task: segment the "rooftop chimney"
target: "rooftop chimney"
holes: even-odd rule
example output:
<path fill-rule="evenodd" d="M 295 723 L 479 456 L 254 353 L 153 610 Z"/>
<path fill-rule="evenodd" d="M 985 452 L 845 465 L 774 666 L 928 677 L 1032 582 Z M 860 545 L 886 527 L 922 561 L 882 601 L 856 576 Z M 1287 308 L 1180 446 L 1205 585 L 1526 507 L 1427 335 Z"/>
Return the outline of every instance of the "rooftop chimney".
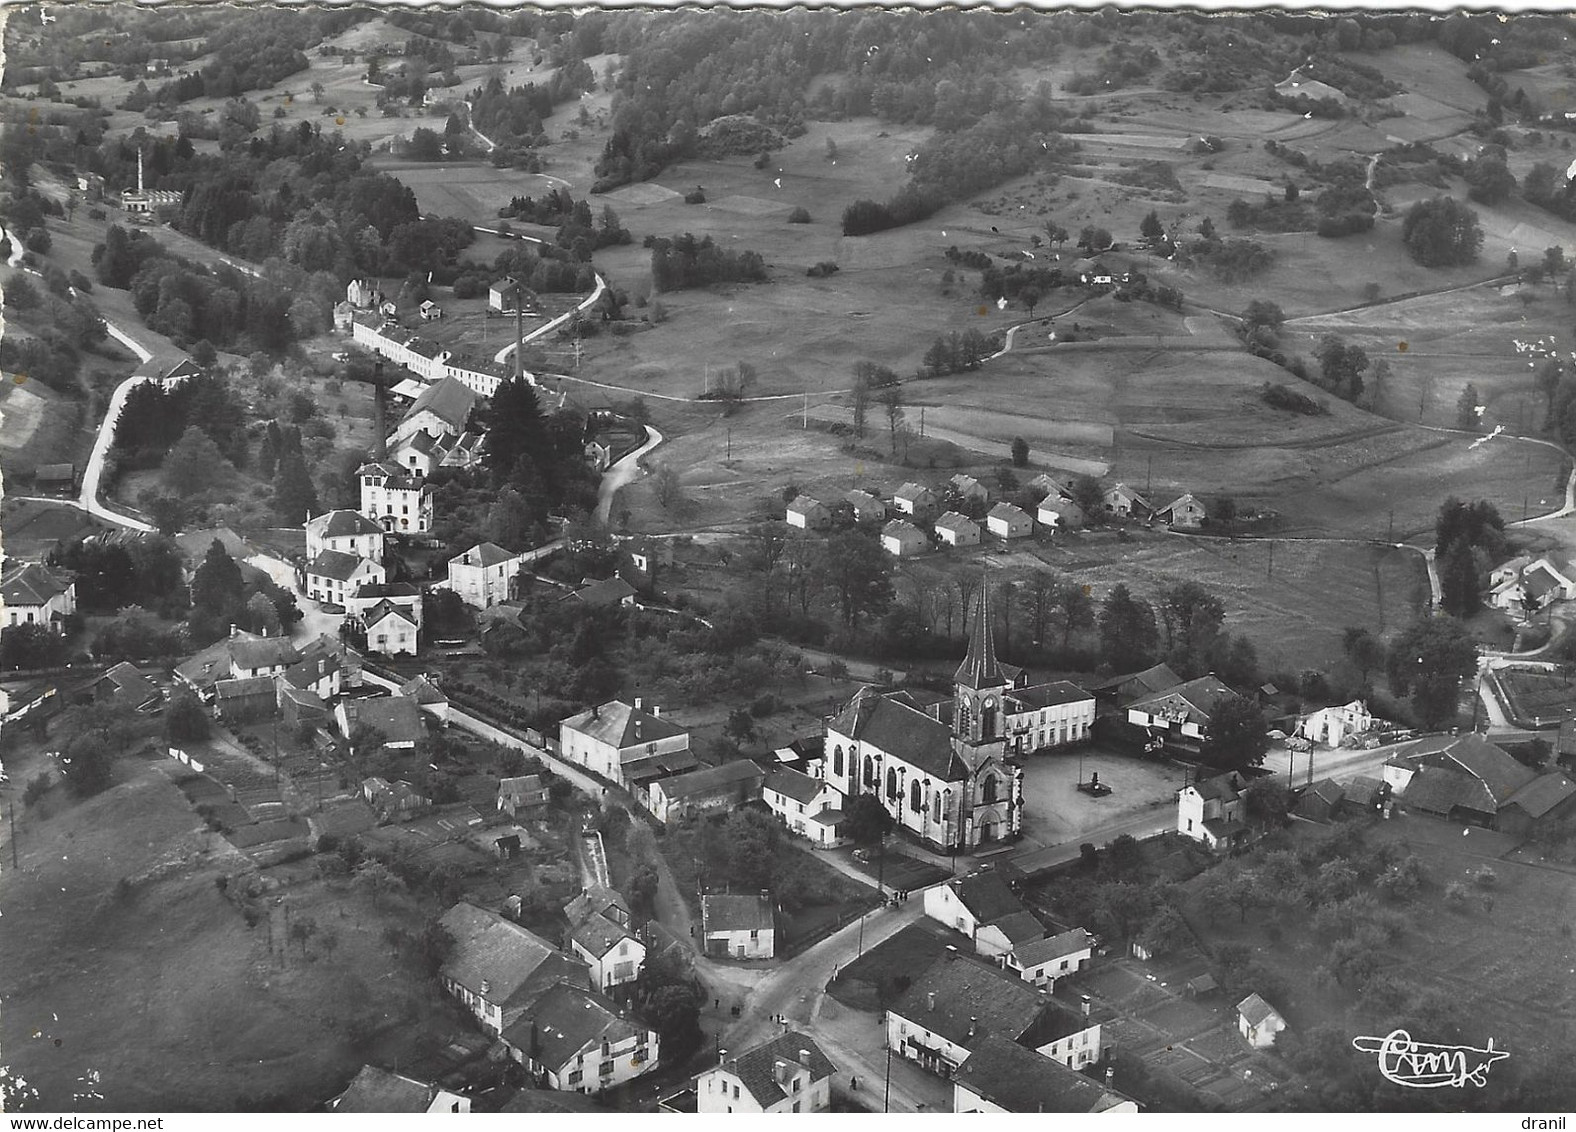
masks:
<path fill-rule="evenodd" d="M 651 714 L 655 717 L 660 718 L 661 716 L 662 708 L 658 705 L 653 704 L 651 708 Z"/>
<path fill-rule="evenodd" d="M 1091 1012 L 1091 996 L 1085 993 L 1081 998 L 1083 1016 L 1086 1020 L 1090 1018 Z"/>
<path fill-rule="evenodd" d="M 633 708 L 638 711 L 643 709 L 643 697 L 636 696 L 633 700 Z"/>
<path fill-rule="evenodd" d="M 637 741 L 642 738 L 642 721 L 637 718 L 634 722 L 634 736 Z"/>
<path fill-rule="evenodd" d="M 1114 1067 L 1108 1066 L 1105 1071 L 1105 1075 L 1104 1079 L 1107 1087 L 1111 1087 L 1114 1076 Z"/>
<path fill-rule="evenodd" d="M 811 1068 L 810 1052 L 808 1048 L 801 1047 L 798 1052 L 798 1059 L 801 1065 L 807 1068 Z"/>
<path fill-rule="evenodd" d="M 794 1068 L 792 1063 L 779 1058 L 774 1061 L 774 1075 L 776 1079 L 780 1084 L 785 1083 L 791 1079 L 794 1073 Z"/>
<path fill-rule="evenodd" d="M 976 1036 L 977 1030 L 977 1017 L 971 1016 L 969 1028 L 966 1039 L 971 1040 Z"/>
<path fill-rule="evenodd" d="M 934 1011 L 936 1002 L 936 996 L 935 992 L 929 992 L 927 995 L 929 1011 Z"/>

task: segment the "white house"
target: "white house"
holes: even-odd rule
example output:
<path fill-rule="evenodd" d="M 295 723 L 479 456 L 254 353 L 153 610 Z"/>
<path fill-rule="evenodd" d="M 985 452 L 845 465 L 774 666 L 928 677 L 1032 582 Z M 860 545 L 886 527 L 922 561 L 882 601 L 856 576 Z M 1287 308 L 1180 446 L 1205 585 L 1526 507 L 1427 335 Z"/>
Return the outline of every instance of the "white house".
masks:
<path fill-rule="evenodd" d="M 817 499 L 807 495 L 800 495 L 787 505 L 786 518 L 788 525 L 805 530 L 823 530 L 831 526 L 831 514 L 829 509 Z"/>
<path fill-rule="evenodd" d="M 424 431 L 436 438 L 462 435 L 477 398 L 476 392 L 463 383 L 448 376 L 441 376 L 425 389 L 408 410 L 393 434 L 394 441 L 402 440 L 418 431 Z"/>
<path fill-rule="evenodd" d="M 1185 493 L 1157 512 L 1154 518 L 1174 527 L 1195 529 L 1203 526 L 1207 517 L 1207 511 L 1204 505 L 1190 493 Z"/>
<path fill-rule="evenodd" d="M 535 314 L 539 307 L 539 299 L 529 288 L 522 288 L 506 277 L 489 285 L 488 304 L 490 309 L 502 312 L 513 313 L 516 307 L 516 296 L 520 295 L 523 314 Z"/>
<path fill-rule="evenodd" d="M 1002 697 L 1004 728 L 1010 750 L 1019 755 L 1083 742 L 1091 737 L 1096 715 L 1096 699 L 1093 694 L 1068 681 L 1052 681 L 1041 684 L 1009 689 Z"/>
<path fill-rule="evenodd" d="M 1322 708 L 1301 718 L 1295 732 L 1305 739 L 1333 748 L 1340 747 L 1343 741 L 1349 736 L 1369 730 L 1374 724 L 1374 718 L 1363 701 L 1355 700 L 1347 704 Z"/>
<path fill-rule="evenodd" d="M 770 895 L 764 892 L 759 894 L 706 894 L 701 896 L 702 932 L 705 956 L 715 958 L 750 959 L 769 959 L 775 955 L 775 913 Z"/>
<path fill-rule="evenodd" d="M 605 992 L 617 986 L 633 982 L 639 975 L 647 954 L 646 948 L 628 927 L 600 914 L 590 914 L 569 926 L 568 943 L 570 951 L 587 964 L 593 988 Z"/>
<path fill-rule="evenodd" d="M 1011 503 L 1002 502 L 995 505 L 987 515 L 986 525 L 991 534 L 998 538 L 1008 540 L 1026 537 L 1033 533 L 1034 521 L 1027 512 Z"/>
<path fill-rule="evenodd" d="M 1070 500 L 1053 494 L 1041 501 L 1036 512 L 1036 522 L 1052 530 L 1075 529 L 1083 525 L 1083 515 L 1081 509 Z"/>
<path fill-rule="evenodd" d="M 1141 494 L 1119 482 L 1103 494 L 1102 501 L 1106 512 L 1127 518 L 1146 518 L 1151 510 L 1148 500 Z"/>
<path fill-rule="evenodd" d="M 637 1078 L 658 1066 L 659 1034 L 624 1014 L 610 999 L 566 980 L 557 983 L 536 998 L 501 1035 L 512 1059 L 524 1066 L 541 1088 L 595 1094 Z"/>
<path fill-rule="evenodd" d="M 1019 944 L 1003 956 L 1004 966 L 1027 982 L 1053 991 L 1057 980 L 1086 969 L 1091 961 L 1096 944 L 1095 938 L 1082 928 L 1076 928 L 1056 935 Z"/>
<path fill-rule="evenodd" d="M 322 550 L 304 566 L 304 588 L 308 596 L 314 600 L 344 606 L 349 595 L 354 593 L 364 584 L 381 584 L 386 578 L 383 565 L 378 561 L 335 550 Z"/>
<path fill-rule="evenodd" d="M 427 300 L 422 302 L 419 308 L 419 315 L 424 320 L 434 320 L 443 318 L 443 310 L 438 304 L 431 300 Z"/>
<path fill-rule="evenodd" d="M 769 774 L 762 785 L 762 801 L 793 832 L 810 840 L 816 847 L 829 848 L 841 845 L 844 840 L 840 828 L 845 800 L 840 792 L 823 780 L 786 767 L 779 767 Z"/>
<path fill-rule="evenodd" d="M 379 524 L 385 531 L 405 534 L 424 533 L 430 530 L 433 517 L 433 496 L 436 490 L 432 485 L 423 483 L 421 478 L 408 475 L 397 466 L 383 462 L 371 462 L 361 466 L 357 472 L 361 495 L 361 514 Z"/>
<path fill-rule="evenodd" d="M 1286 1029 L 1285 1019 L 1257 993 L 1252 993 L 1237 1005 L 1240 1034 L 1255 1048 L 1267 1048 L 1273 1045 L 1279 1033 Z"/>
<path fill-rule="evenodd" d="M 465 551 L 449 561 L 447 587 L 455 592 L 467 604 L 477 608 L 489 608 L 513 597 L 514 582 L 524 560 L 524 555 L 513 553 L 491 542 L 484 542 Z"/>
<path fill-rule="evenodd" d="M 925 915 L 969 938 L 978 954 L 988 957 L 1001 956 L 1030 941 L 1044 938 L 1046 931 L 995 869 L 987 865 L 971 873 L 924 890 Z"/>
<path fill-rule="evenodd" d="M 384 531 L 378 524 L 354 510 L 334 510 L 309 519 L 305 527 L 307 556 L 310 560 L 325 549 L 382 562 L 384 554 Z"/>
<path fill-rule="evenodd" d="M 940 511 L 939 499 L 934 492 L 920 484 L 910 482 L 903 484 L 893 495 L 893 505 L 897 510 L 918 520 L 933 520 Z"/>
<path fill-rule="evenodd" d="M 568 761 L 585 768 L 624 788 L 639 785 L 648 771 L 670 774 L 695 766 L 698 762 L 690 751 L 690 733 L 662 716 L 660 708 L 644 709 L 640 697 L 630 704 L 617 700 L 593 707 L 561 722 L 559 742 L 561 756 Z"/>
<path fill-rule="evenodd" d="M 989 491 L 982 483 L 975 478 L 966 474 L 960 473 L 953 476 L 948 482 L 951 491 L 964 501 L 976 500 L 983 503 L 989 499 Z"/>
<path fill-rule="evenodd" d="M 887 517 L 888 509 L 885 502 L 871 493 L 858 489 L 854 489 L 845 494 L 844 498 L 853 510 L 855 521 L 859 523 L 884 521 Z"/>
<path fill-rule="evenodd" d="M 474 357 L 456 351 L 444 363 L 444 376 L 459 381 L 481 397 L 490 398 L 494 396 L 500 384 L 513 375 L 513 370 L 488 358 Z"/>
<path fill-rule="evenodd" d="M 1563 561 L 1544 555 L 1523 570 L 1522 581 L 1527 591 L 1541 606 L 1555 600 L 1568 601 L 1576 599 L 1576 571 Z"/>
<path fill-rule="evenodd" d="M 590 988 L 586 964 L 560 951 L 540 937 L 494 912 L 463 901 L 450 908 L 439 920 L 455 942 L 438 975 L 446 990 L 465 1004 L 487 1032 L 495 1036 L 516 1022 L 543 991 L 561 980 Z"/>
<path fill-rule="evenodd" d="M 364 279 L 352 279 L 347 285 L 346 300 L 357 308 L 366 309 L 375 306 L 379 298 L 379 293 L 376 287 L 371 281 Z"/>
<path fill-rule="evenodd" d="M 418 634 L 423 629 L 423 610 L 422 589 L 413 583 L 382 583 L 363 584 L 348 595 L 344 603 L 347 615 L 365 623 L 366 613 L 381 602 L 387 601 L 401 608 L 415 624 Z"/>
<path fill-rule="evenodd" d="M 363 616 L 368 650 L 386 655 L 417 655 L 419 632 L 416 618 L 408 608 L 385 599 L 368 609 Z"/>
<path fill-rule="evenodd" d="M 229 677 L 236 679 L 280 674 L 301 659 L 301 654 L 288 639 L 281 637 L 264 637 L 233 629 L 231 637 L 222 642 L 229 656 Z"/>
<path fill-rule="evenodd" d="M 960 1068 L 952 1075 L 954 1113 L 1021 1113 L 1041 1115 L 1055 1113 L 1138 1113 L 1139 1107 L 1135 1101 L 1090 1077 L 1011 1040 L 992 1034 L 977 1042 Z"/>
<path fill-rule="evenodd" d="M 1202 843 L 1213 849 L 1227 847 L 1246 839 L 1247 827 L 1241 819 L 1243 802 L 1241 787 L 1235 774 L 1227 774 L 1190 784 L 1178 791 L 1177 832 Z"/>
<path fill-rule="evenodd" d="M 953 546 L 967 546 L 978 545 L 981 541 L 981 528 L 977 523 L 958 512 L 950 511 L 941 516 L 934 524 L 935 533 L 942 543 Z"/>
<path fill-rule="evenodd" d="M 811 1038 L 791 1030 L 735 1056 L 727 1056 L 719 1065 L 698 1075 L 695 1081 L 697 1113 L 710 1114 L 816 1113 L 830 1111 L 833 1065 Z"/>
<path fill-rule="evenodd" d="M 56 574 L 36 563 L 26 562 L 6 570 L 0 578 L 0 609 L 4 610 L 5 626 L 41 625 L 58 634 L 64 632 L 64 619 L 76 612 L 75 581 Z"/>
<path fill-rule="evenodd" d="M 930 540 L 922 530 L 906 520 L 895 519 L 888 522 L 883 529 L 880 540 L 883 550 L 896 557 L 912 556 L 922 553 L 930 548 Z"/>
<path fill-rule="evenodd" d="M 1126 709 L 1128 722 L 1147 731 L 1152 737 L 1195 754 L 1207 739 L 1209 722 L 1217 704 L 1235 693 L 1212 674 L 1171 687 L 1130 703 Z"/>

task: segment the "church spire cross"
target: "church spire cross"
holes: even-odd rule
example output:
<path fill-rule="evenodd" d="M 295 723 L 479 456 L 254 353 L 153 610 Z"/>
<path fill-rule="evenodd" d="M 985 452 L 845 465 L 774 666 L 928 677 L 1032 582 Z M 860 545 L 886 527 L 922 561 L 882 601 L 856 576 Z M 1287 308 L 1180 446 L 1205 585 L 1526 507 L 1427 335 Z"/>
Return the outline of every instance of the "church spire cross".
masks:
<path fill-rule="evenodd" d="M 979 689 L 999 686 L 1004 683 L 996 656 L 989 604 L 989 587 L 988 576 L 982 576 L 978 601 L 974 608 L 970 622 L 968 652 L 955 675 L 955 682 L 971 689 Z"/>

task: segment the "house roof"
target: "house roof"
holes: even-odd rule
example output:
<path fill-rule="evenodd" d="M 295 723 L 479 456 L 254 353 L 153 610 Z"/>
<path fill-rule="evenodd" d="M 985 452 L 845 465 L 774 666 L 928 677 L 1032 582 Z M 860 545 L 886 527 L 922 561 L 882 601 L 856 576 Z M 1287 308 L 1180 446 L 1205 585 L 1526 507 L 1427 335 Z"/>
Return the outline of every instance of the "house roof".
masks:
<path fill-rule="evenodd" d="M 70 482 L 74 480 L 76 466 L 72 463 L 39 464 L 35 469 L 34 476 L 36 482 Z"/>
<path fill-rule="evenodd" d="M 450 561 L 451 563 L 466 566 L 487 568 L 499 565 L 519 556 L 515 553 L 507 550 L 490 541 L 477 544 Z"/>
<path fill-rule="evenodd" d="M 461 430 L 477 399 L 475 392 L 459 380 L 446 376 L 425 389 L 408 410 L 404 419 L 408 421 L 425 412 L 431 412 L 457 431 Z"/>
<path fill-rule="evenodd" d="M 1338 804 L 1346 795 L 1346 789 L 1332 778 L 1325 778 L 1313 784 L 1307 791 L 1308 796 L 1315 797 L 1330 805 Z"/>
<path fill-rule="evenodd" d="M 764 789 L 777 792 L 803 804 L 811 803 L 827 785 L 824 781 L 786 767 L 780 767 L 773 770 L 767 777 L 763 785 Z"/>
<path fill-rule="evenodd" d="M 325 513 L 310 520 L 307 525 L 308 531 L 320 537 L 329 538 L 349 537 L 369 534 L 374 535 L 382 534 L 382 530 L 375 522 L 355 510 L 340 509 Z"/>
<path fill-rule="evenodd" d="M 1017 1113 L 1097 1113 L 1131 1101 L 1126 1096 L 1112 1091 L 1088 1076 L 1007 1038 L 989 1034 L 975 1043 L 970 1054 L 952 1076 L 957 1084 L 1007 1111 Z"/>
<path fill-rule="evenodd" d="M 825 509 L 824 505 L 818 499 L 802 493 L 787 505 L 787 511 L 792 512 L 806 514 L 815 509 Z"/>
<path fill-rule="evenodd" d="M 890 1008 L 892 1012 L 955 1044 L 971 1049 L 987 1036 L 996 1035 L 1012 1042 L 1035 1026 L 1049 1008 L 1050 1000 L 1045 994 L 1018 978 L 1004 974 L 998 968 L 951 950 L 916 977 L 902 997 Z"/>
<path fill-rule="evenodd" d="M 915 501 L 924 496 L 934 497 L 934 493 L 929 488 L 913 482 L 907 482 L 900 486 L 894 493 L 894 499 L 899 499 L 911 501 Z"/>
<path fill-rule="evenodd" d="M 921 539 L 925 538 L 924 532 L 912 523 L 903 519 L 893 519 L 886 523 L 882 530 L 883 537 L 894 537 L 905 540 L 911 536 Z"/>
<path fill-rule="evenodd" d="M 716 766 L 702 768 L 661 780 L 655 784 L 670 801 L 701 796 L 723 789 L 746 783 L 759 784 L 765 777 L 764 771 L 755 763 L 746 759 L 738 759 Z"/>
<path fill-rule="evenodd" d="M 853 489 L 846 493 L 844 497 L 846 501 L 858 508 L 867 508 L 884 509 L 885 505 L 883 501 L 873 494 L 860 489 Z"/>
<path fill-rule="evenodd" d="M 1053 681 L 1009 691 L 1007 698 L 1015 702 L 1021 710 L 1030 711 L 1057 705 L 1094 700 L 1093 694 L 1068 681 Z"/>
<path fill-rule="evenodd" d="M 1527 569 L 1523 575 L 1523 581 L 1528 591 L 1535 596 L 1541 597 L 1548 593 L 1559 590 L 1564 582 L 1546 563 L 1540 561 Z"/>
<path fill-rule="evenodd" d="M 629 922 L 630 911 L 622 896 L 613 889 L 594 884 L 569 901 L 564 910 L 565 919 L 572 925 L 588 917 L 598 916 L 620 922 Z"/>
<path fill-rule="evenodd" d="M 1121 685 L 1131 682 L 1137 683 L 1142 690 L 1138 695 L 1149 695 L 1183 684 L 1182 678 L 1162 662 L 1142 671 L 1114 676 L 1103 682 L 1094 686 L 1097 690 L 1118 689 Z"/>
<path fill-rule="evenodd" d="M 1025 909 L 1002 917 L 992 922 L 989 926 L 997 929 L 1014 945 L 1040 939 L 1045 936 L 1045 928 L 1031 912 Z"/>
<path fill-rule="evenodd" d="M 215 696 L 218 700 L 223 701 L 262 695 L 274 695 L 276 684 L 274 676 L 260 676 L 217 680 L 214 685 Z"/>
<path fill-rule="evenodd" d="M 703 928 L 706 933 L 749 930 L 771 930 L 775 927 L 772 900 L 768 894 L 706 894 L 701 897 Z"/>
<path fill-rule="evenodd" d="M 379 624 L 390 617 L 397 617 L 414 627 L 416 623 L 413 612 L 406 606 L 395 603 L 386 599 L 381 599 L 364 613 L 365 623 L 369 632 Z"/>
<path fill-rule="evenodd" d="M 158 695 L 158 690 L 151 680 L 132 664 L 125 660 L 111 667 L 101 676 L 100 680 L 108 679 L 116 685 L 117 694 L 124 694 L 130 697 L 140 697 L 137 703 Z"/>
<path fill-rule="evenodd" d="M 644 1027 L 620 1015 L 616 1006 L 604 996 L 564 981 L 547 989 L 512 1025 L 505 1028 L 502 1035 L 505 1041 L 519 1049 L 531 1051 L 532 1059 L 552 1071 L 562 1070 L 586 1047 L 599 1047 L 604 1040 L 615 1045 L 647 1032 Z"/>
<path fill-rule="evenodd" d="M 299 688 L 287 685 L 277 687 L 280 696 L 293 702 L 299 707 L 327 713 L 327 706 L 324 700 L 315 692 L 308 688 Z"/>
<path fill-rule="evenodd" d="M 957 473 L 948 482 L 960 492 L 969 492 L 976 488 L 984 488 L 978 479 L 963 473 Z"/>
<path fill-rule="evenodd" d="M 385 1069 L 368 1065 L 362 1068 L 343 1093 L 329 1102 L 330 1110 L 337 1113 L 425 1113 L 439 1091 L 437 1087 Z"/>
<path fill-rule="evenodd" d="M 1022 901 L 1011 889 L 1000 873 L 993 868 L 987 866 L 964 876 L 948 881 L 947 886 L 979 924 L 987 924 L 1013 914 L 1027 910 Z"/>
<path fill-rule="evenodd" d="M 1184 493 L 1163 508 L 1158 513 L 1162 514 L 1192 505 L 1202 510 L 1204 505 L 1190 493 Z"/>
<path fill-rule="evenodd" d="M 518 801 L 545 794 L 547 789 L 541 775 L 529 775 L 502 779 L 499 784 L 499 797 Z"/>
<path fill-rule="evenodd" d="M 419 704 L 446 704 L 449 700 L 426 675 L 418 675 L 400 687 L 399 694 L 414 699 Z M 521 780 L 505 780 L 509 781 L 523 781 Z"/>
<path fill-rule="evenodd" d="M 599 959 L 607 954 L 623 940 L 636 938 L 627 930 L 604 915 L 589 915 L 571 926 L 571 938 L 589 953 Z"/>
<path fill-rule="evenodd" d="M 1373 804 L 1377 798 L 1383 795 L 1387 788 L 1386 784 L 1380 779 L 1367 776 L 1356 776 L 1346 784 L 1343 801 L 1359 806 L 1365 807 Z"/>
<path fill-rule="evenodd" d="M 1148 506 L 1148 501 L 1142 494 L 1137 492 L 1123 483 L 1118 483 L 1104 493 L 1105 497 L 1125 497 L 1146 507 Z"/>
<path fill-rule="evenodd" d="M 595 581 L 574 591 L 573 596 L 584 603 L 594 606 L 606 606 L 620 603 L 637 593 L 634 587 L 622 578 L 616 577 Z"/>
<path fill-rule="evenodd" d="M 1013 952 L 1020 964 L 1025 967 L 1030 967 L 1094 948 L 1094 938 L 1084 928 L 1076 928 L 1050 937 L 1030 940 L 1014 948 Z"/>
<path fill-rule="evenodd" d="M 1217 703 L 1235 693 L 1212 674 L 1186 682 L 1132 702 L 1127 706 L 1133 710 L 1142 710 L 1149 714 L 1166 716 L 1173 713 L 1186 721 L 1200 725 L 1206 725 Z"/>
<path fill-rule="evenodd" d="M 0 603 L 11 606 L 42 606 L 54 597 L 66 592 L 72 582 L 53 573 L 38 563 L 28 562 L 6 571 L 0 578 Z"/>
<path fill-rule="evenodd" d="M 350 725 L 364 724 L 375 728 L 383 734 L 386 744 L 420 740 L 426 734 L 417 703 L 413 698 L 397 695 L 364 698 L 356 701 L 355 714 Z"/>
<path fill-rule="evenodd" d="M 330 549 L 323 549 L 305 567 L 306 575 L 326 577 L 342 582 L 348 581 L 357 571 L 364 560 L 358 555 Z"/>
<path fill-rule="evenodd" d="M 307 687 L 331 676 L 341 668 L 340 658 L 332 653 L 319 653 L 315 652 L 286 669 L 283 675 L 286 682 L 295 687 Z"/>
<path fill-rule="evenodd" d="M 1280 1017 L 1279 1013 L 1262 998 L 1256 991 L 1243 999 L 1237 1006 L 1239 1013 L 1252 1025 L 1258 1025 L 1272 1015 Z"/>
<path fill-rule="evenodd" d="M 1228 802 L 1240 797 L 1241 789 L 1240 781 L 1234 773 L 1227 773 L 1194 782 L 1191 786 L 1201 797 L 1207 800 L 1217 799 Z"/>
<path fill-rule="evenodd" d="M 353 597 L 359 600 L 391 599 L 398 603 L 413 601 L 421 596 L 421 588 L 413 583 L 405 582 L 392 583 L 384 582 L 362 582 L 357 587 Z"/>
<path fill-rule="evenodd" d="M 1020 519 L 1032 521 L 1032 516 L 1016 505 L 1006 502 L 999 502 L 991 508 L 988 514 L 988 518 L 1012 522 Z"/>
<path fill-rule="evenodd" d="M 936 520 L 934 525 L 937 530 L 948 530 L 961 533 L 971 529 L 977 534 L 979 530 L 979 525 L 961 513 L 953 511 L 949 511 Z"/>
<path fill-rule="evenodd" d="M 528 930 L 476 905 L 462 902 L 449 909 L 439 921 L 454 939 L 454 948 L 441 970 L 442 976 L 493 1003 L 509 1007 L 526 1004 L 562 978 L 583 983 L 588 978 L 584 964 L 558 950 Z"/>
<path fill-rule="evenodd" d="M 966 774 L 954 751 L 950 726 L 878 692 L 872 687 L 861 689 L 829 724 L 829 728 L 849 738 L 865 742 L 884 752 L 894 755 L 932 777 L 950 781 L 960 780 Z"/>
<path fill-rule="evenodd" d="M 1397 751 L 1393 758 L 1405 760 L 1397 765 L 1435 766 L 1465 774 L 1479 781 L 1492 799 L 1493 804 L 1486 807 L 1488 813 L 1507 802 L 1515 793 L 1538 777 L 1537 772 L 1518 762 L 1501 748 L 1473 731 L 1457 736 L 1437 736 L 1425 738 Z M 1407 801 L 1413 802 L 1408 784 Z"/>
<path fill-rule="evenodd" d="M 575 731 L 593 740 L 624 750 L 643 744 L 687 734 L 685 730 L 668 720 L 620 701 L 616 700 L 570 717 L 562 722 L 561 727 Z"/>
<path fill-rule="evenodd" d="M 776 1066 L 779 1061 L 792 1063 L 796 1068 L 808 1068 L 812 1084 L 832 1077 L 835 1068 L 813 1039 L 791 1030 L 722 1063 L 721 1068 L 737 1076 L 759 1106 L 765 1109 L 785 1099 L 787 1095 L 777 1080 Z"/>
<path fill-rule="evenodd" d="M 279 666 L 293 664 L 301 655 L 288 639 L 281 637 L 255 637 L 239 635 L 227 641 L 229 655 L 236 666 L 247 669 Z"/>
<path fill-rule="evenodd" d="M 1516 792 L 1505 804 L 1517 806 L 1534 818 L 1541 818 L 1576 793 L 1576 784 L 1557 771 L 1539 776 Z"/>

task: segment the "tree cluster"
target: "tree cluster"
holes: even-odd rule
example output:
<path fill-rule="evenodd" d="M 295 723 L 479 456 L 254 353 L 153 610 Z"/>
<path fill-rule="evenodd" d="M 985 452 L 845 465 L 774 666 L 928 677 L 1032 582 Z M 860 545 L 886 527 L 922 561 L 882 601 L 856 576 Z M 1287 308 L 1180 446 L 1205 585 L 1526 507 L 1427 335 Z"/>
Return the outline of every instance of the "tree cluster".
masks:
<path fill-rule="evenodd" d="M 719 246 L 711 236 L 697 238 L 687 233 L 676 238 L 648 237 L 646 243 L 651 250 L 651 270 L 655 289 L 660 292 L 708 286 L 719 283 L 746 282 L 764 282 L 768 278 L 765 263 L 759 253 L 747 250 L 736 251 Z"/>
<path fill-rule="evenodd" d="M 1483 234 L 1476 212 L 1451 197 L 1442 196 L 1415 203 L 1407 212 L 1402 225 L 1403 242 L 1414 260 L 1426 267 L 1462 265 L 1475 262 L 1483 239 Z"/>

